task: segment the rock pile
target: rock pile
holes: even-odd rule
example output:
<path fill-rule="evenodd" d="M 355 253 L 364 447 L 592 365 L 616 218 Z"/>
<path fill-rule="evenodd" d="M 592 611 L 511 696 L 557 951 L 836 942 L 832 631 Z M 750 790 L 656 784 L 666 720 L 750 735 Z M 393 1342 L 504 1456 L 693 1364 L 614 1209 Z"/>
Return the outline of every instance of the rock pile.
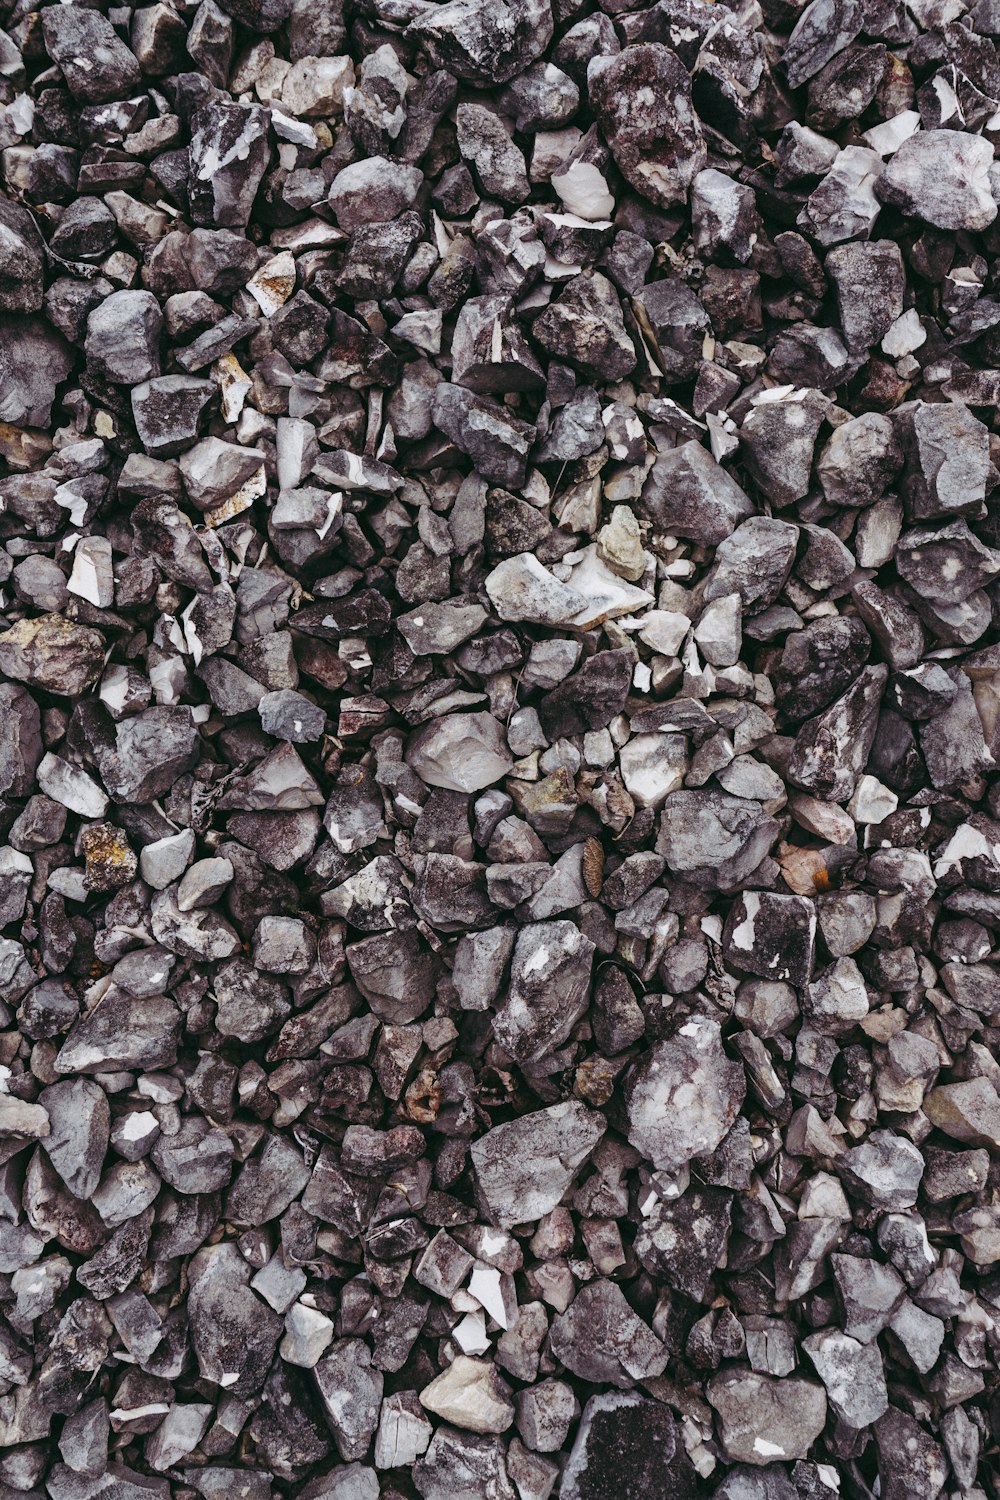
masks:
<path fill-rule="evenodd" d="M 839 1500 L 997 1500 L 1000 1429 L 1000 190 L 1000 3 L 978 0 L 161 0 L 134 6 L 1 0 L 0 52 L 0 1500 Z"/>

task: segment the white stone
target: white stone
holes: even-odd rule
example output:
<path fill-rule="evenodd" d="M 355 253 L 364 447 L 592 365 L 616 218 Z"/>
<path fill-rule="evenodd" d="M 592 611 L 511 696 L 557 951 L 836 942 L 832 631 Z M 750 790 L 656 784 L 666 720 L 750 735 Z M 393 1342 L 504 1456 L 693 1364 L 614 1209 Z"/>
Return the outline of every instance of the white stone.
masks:
<path fill-rule="evenodd" d="M 606 621 L 644 609 L 654 602 L 653 596 L 614 573 L 600 558 L 597 543 L 565 558 L 564 562 L 570 566 L 569 584 L 585 601 L 583 606 L 568 622 L 581 629 L 589 629 Z"/>
<path fill-rule="evenodd" d="M 207 1428 L 214 1411 L 212 1405 L 204 1403 L 171 1406 L 163 1421 L 145 1443 L 145 1457 L 151 1468 L 160 1472 L 176 1465 L 197 1447 Z"/>
<path fill-rule="evenodd" d="M 927 335 L 916 309 L 911 307 L 898 317 L 892 324 L 883 338 L 881 347 L 884 353 L 891 358 L 900 358 L 912 353 L 926 342 Z"/>
<path fill-rule="evenodd" d="M 463 1354 L 473 1356 L 486 1353 L 491 1348 L 491 1342 L 486 1330 L 485 1314 L 480 1307 L 475 1307 L 466 1313 L 452 1331 L 452 1338 Z M 453 1300 L 453 1304 L 462 1300 L 462 1293 Z"/>
<path fill-rule="evenodd" d="M 90 894 L 85 878 L 85 871 L 81 868 L 59 866 L 50 873 L 46 882 L 47 888 L 69 900 L 84 902 Z"/>
<path fill-rule="evenodd" d="M 848 810 L 857 823 L 868 825 L 878 824 L 895 811 L 898 805 L 898 796 L 885 786 L 876 777 L 865 773 L 859 780 L 855 792 L 847 804 Z"/>
<path fill-rule="evenodd" d="M 992 844 L 981 831 L 966 822 L 957 828 L 940 854 L 934 865 L 934 878 L 940 880 L 954 867 L 960 865 L 963 859 L 983 856 L 995 863 L 1000 863 L 1000 846 Z"/>
<path fill-rule="evenodd" d="M 39 764 L 37 778 L 40 789 L 52 799 L 82 817 L 92 819 L 103 818 L 108 805 L 108 797 L 92 778 L 57 755 L 48 751 Z"/>
<path fill-rule="evenodd" d="M 485 579 L 485 589 L 500 619 L 509 622 L 528 622 L 542 624 L 558 624 L 568 622 L 586 608 L 587 601 L 577 589 L 560 581 L 530 553 L 523 553 L 502 561 Z"/>
<path fill-rule="evenodd" d="M 481 1433 L 502 1433 L 512 1425 L 515 1413 L 509 1388 L 491 1363 L 459 1355 L 448 1368 L 419 1393 L 421 1404 L 435 1415 L 463 1430 Z"/>
<path fill-rule="evenodd" d="M 278 139 L 309 150 L 315 149 L 318 143 L 317 135 L 312 126 L 285 113 L 272 104 L 270 112 L 272 126 Z"/>
<path fill-rule="evenodd" d="M 622 777 L 628 792 L 638 806 L 654 808 L 661 806 L 669 794 L 682 786 L 688 763 L 684 735 L 654 732 L 636 735 L 621 749 L 619 758 Z"/>
<path fill-rule="evenodd" d="M 561 171 L 552 173 L 551 182 L 566 211 L 589 222 L 599 222 L 607 220 L 615 211 L 615 200 L 601 171 L 592 163 L 577 161 Z"/>
<path fill-rule="evenodd" d="M 800 792 L 790 790 L 788 801 L 789 810 L 799 825 L 816 836 L 839 845 L 849 844 L 855 836 L 854 820 L 838 805 L 821 801 Z"/>
<path fill-rule="evenodd" d="M 639 632 L 639 638 L 658 654 L 669 657 L 677 657 L 691 627 L 691 621 L 687 615 L 675 611 L 651 610 L 642 619 L 642 627 Z"/>
<path fill-rule="evenodd" d="M 280 1357 L 287 1362 L 302 1368 L 314 1368 L 334 1338 L 334 1324 L 326 1315 L 298 1300 L 291 1306 L 285 1317 L 285 1333 L 279 1348 Z"/>
<path fill-rule="evenodd" d="M 470 1277 L 469 1290 L 489 1315 L 505 1330 L 516 1320 L 517 1304 L 512 1278 L 503 1274 L 499 1269 L 477 1262 Z"/>
<path fill-rule="evenodd" d="M 611 735 L 607 729 L 593 731 L 584 733 L 584 763 L 588 768 L 603 769 L 610 765 L 614 758 L 615 748 Z"/>
<path fill-rule="evenodd" d="M 228 424 L 236 423 L 240 417 L 243 410 L 246 397 L 252 388 L 253 383 L 233 353 L 227 353 L 214 363 L 211 370 L 212 377 L 220 387 L 223 420 Z"/>
<path fill-rule="evenodd" d="M 329 117 L 342 109 L 345 89 L 355 84 L 355 73 L 352 59 L 348 56 L 307 56 L 296 61 L 283 77 L 280 93 L 281 103 L 292 113 L 301 117 L 315 118 Z"/>
<path fill-rule="evenodd" d="M 286 250 L 268 260 L 254 275 L 246 285 L 246 289 L 257 302 L 265 316 L 270 316 L 288 301 L 295 289 L 296 275 L 296 264 L 292 254 Z"/>
<path fill-rule="evenodd" d="M 742 608 L 740 594 L 733 593 L 718 598 L 710 602 L 703 611 L 693 632 L 693 638 L 705 660 L 714 666 L 722 668 L 734 666 L 738 660 L 742 642 Z"/>
<path fill-rule="evenodd" d="M 74 550 L 72 571 L 67 585 L 68 591 L 101 609 L 110 608 L 114 600 L 114 580 L 112 570 L 112 545 L 105 536 L 92 536 L 81 539 Z"/>
<path fill-rule="evenodd" d="M 500 725 L 489 713 L 461 714 L 433 720 L 412 737 L 406 753 L 406 761 L 419 777 L 429 785 L 468 793 L 481 790 L 499 780 L 510 770 L 513 763 Z"/>
<path fill-rule="evenodd" d="M 917 110 L 906 110 L 863 133 L 862 138 L 871 149 L 881 156 L 891 156 L 921 125 L 921 116 Z"/>

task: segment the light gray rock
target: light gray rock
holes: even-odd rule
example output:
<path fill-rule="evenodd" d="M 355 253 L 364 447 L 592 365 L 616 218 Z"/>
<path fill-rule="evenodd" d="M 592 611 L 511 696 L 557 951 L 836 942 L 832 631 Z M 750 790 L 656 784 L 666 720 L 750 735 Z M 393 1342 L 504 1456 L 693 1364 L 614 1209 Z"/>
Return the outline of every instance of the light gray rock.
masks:
<path fill-rule="evenodd" d="M 864 1345 L 833 1328 L 827 1328 L 809 1336 L 802 1341 L 802 1346 L 826 1388 L 827 1398 L 836 1417 L 847 1425 L 859 1430 L 869 1428 L 888 1408 L 888 1397 L 881 1357 L 876 1343 Z"/>
<path fill-rule="evenodd" d="M 110 1108 L 104 1091 L 93 1081 L 81 1078 L 54 1083 L 41 1092 L 38 1102 L 48 1113 L 49 1129 L 43 1147 L 59 1175 L 76 1198 L 90 1198 L 100 1180 L 110 1135 Z"/>
<path fill-rule="evenodd" d="M 825 1425 L 827 1405 L 822 1385 L 795 1377 L 779 1379 L 745 1370 L 729 1369 L 713 1376 L 706 1387 L 706 1397 L 718 1416 L 720 1427 L 719 1437 L 728 1461 L 762 1465 L 805 1458 Z"/>
<path fill-rule="evenodd" d="M 534 923 L 521 929 L 515 942 L 508 991 L 495 1017 L 494 1032 L 501 1046 L 521 1063 L 535 1062 L 563 1043 L 587 1007 L 594 945 L 571 920 Z"/>
<path fill-rule="evenodd" d="M 427 785 L 465 792 L 478 791 L 502 779 L 513 764 L 501 726 L 489 712 L 453 715 L 433 720 L 413 736 L 407 748 L 407 763 Z"/>
<path fill-rule="evenodd" d="M 504 1228 L 538 1219 L 557 1206 L 607 1129 L 602 1115 L 571 1099 L 497 1126 L 475 1141 L 470 1149 L 478 1194 L 488 1220 Z"/>
<path fill-rule="evenodd" d="M 720 1024 L 703 1016 L 692 1016 L 671 1038 L 658 1041 L 627 1075 L 623 1086 L 628 1140 L 659 1168 L 676 1171 L 692 1158 L 713 1152 L 734 1124 L 747 1090 L 742 1064 L 729 1059 L 723 1051 Z"/>

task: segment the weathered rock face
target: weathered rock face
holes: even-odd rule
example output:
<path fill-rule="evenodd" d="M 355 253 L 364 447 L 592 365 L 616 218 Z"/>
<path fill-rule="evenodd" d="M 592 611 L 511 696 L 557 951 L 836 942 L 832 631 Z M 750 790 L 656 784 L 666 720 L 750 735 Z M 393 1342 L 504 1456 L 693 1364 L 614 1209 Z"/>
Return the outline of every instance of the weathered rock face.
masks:
<path fill-rule="evenodd" d="M 190 1304 L 194 1349 L 202 1378 L 239 1397 L 246 1390 L 256 1388 L 268 1368 L 281 1327 L 280 1318 L 249 1289 L 250 1269 L 230 1243 L 201 1250 L 192 1262 L 192 1281 Z"/>
<path fill-rule="evenodd" d="M 822 1386 L 797 1378 L 776 1379 L 766 1375 L 732 1370 L 720 1373 L 710 1380 L 706 1389 L 707 1398 L 720 1417 L 722 1443 L 730 1461 L 761 1465 L 805 1457 L 826 1421 L 826 1399 Z"/>
<path fill-rule="evenodd" d="M 726 1058 L 717 1022 L 695 1015 L 671 1039 L 658 1042 L 627 1076 L 624 1087 L 629 1141 L 661 1168 L 674 1171 L 693 1158 L 714 1151 L 734 1123 L 746 1091 L 743 1066 Z"/>
<path fill-rule="evenodd" d="M 594 946 L 571 921 L 563 920 L 529 925 L 519 933 L 513 952 L 508 993 L 497 1011 L 494 1029 L 498 1042 L 521 1063 L 536 1062 L 562 1044 L 587 1007 Z"/>
<path fill-rule="evenodd" d="M 520 0 L 148 0 L 6 7 L 0 42 L 0 1500 L 380 1500 L 874 1500 L 994 1497 L 1000 1319 L 1000 789 L 1000 220 L 1000 2 Z"/>
<path fill-rule="evenodd" d="M 665 858 L 669 869 L 680 878 L 699 888 L 737 890 L 760 864 L 777 836 L 779 826 L 764 810 L 760 803 L 718 792 L 677 791 L 668 797 L 664 805 L 656 848 Z"/>
<path fill-rule="evenodd" d="M 698 1478 L 679 1437 L 678 1430 L 668 1408 L 629 1392 L 608 1392 L 589 1398 L 562 1479 L 561 1494 L 570 1500 L 617 1494 L 635 1500 L 641 1495 L 660 1492 L 672 1494 L 679 1500 L 691 1500 L 698 1492 Z"/>
<path fill-rule="evenodd" d="M 708 159 L 700 123 L 692 105 L 690 76 L 672 50 L 658 43 L 645 43 L 627 48 L 617 56 L 596 56 L 587 66 L 588 96 L 616 163 L 635 190 L 662 208 L 685 201 L 690 184 Z"/>
<path fill-rule="evenodd" d="M 598 1143 L 606 1128 L 601 1115 L 572 1100 L 494 1128 L 476 1143 L 472 1151 L 478 1194 L 492 1222 L 506 1226 L 539 1218 L 554 1209 Z"/>
<path fill-rule="evenodd" d="M 28 686 L 70 697 L 77 697 L 95 681 L 103 662 L 104 638 L 95 630 L 74 625 L 56 613 L 31 620 L 23 619 L 0 635 L 0 670 Z"/>

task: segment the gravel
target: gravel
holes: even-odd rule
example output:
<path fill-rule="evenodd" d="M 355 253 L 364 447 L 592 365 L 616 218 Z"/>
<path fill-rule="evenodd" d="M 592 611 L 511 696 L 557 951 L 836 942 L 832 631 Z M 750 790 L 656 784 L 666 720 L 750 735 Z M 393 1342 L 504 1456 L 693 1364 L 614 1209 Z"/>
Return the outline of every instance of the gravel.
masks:
<path fill-rule="evenodd" d="M 995 0 L 615 0 L 158 0 L 137 6 L 3 3 L 0 18 L 0 1500 L 851 1500 L 998 1500 L 1000 1301 L 1000 857 L 1000 237 L 1000 7 Z"/>

